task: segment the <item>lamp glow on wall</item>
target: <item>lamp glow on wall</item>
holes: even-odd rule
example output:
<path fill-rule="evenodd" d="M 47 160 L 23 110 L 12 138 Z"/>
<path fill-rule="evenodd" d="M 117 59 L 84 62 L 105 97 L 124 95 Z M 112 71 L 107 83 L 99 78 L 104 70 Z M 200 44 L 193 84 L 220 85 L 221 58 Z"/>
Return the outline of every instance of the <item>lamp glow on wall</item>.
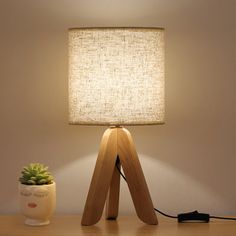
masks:
<path fill-rule="evenodd" d="M 69 123 L 84 125 L 105 125 L 109 127 L 103 135 L 96 164 L 82 218 L 82 225 L 92 225 L 98 222 L 102 214 L 106 201 L 106 219 L 116 219 L 118 214 L 120 177 L 117 168 L 122 166 L 138 217 L 147 224 L 158 224 L 152 202 L 131 135 L 123 126 L 128 125 L 164 124 L 164 28 L 145 28 L 129 27 L 127 28 L 75 28 L 69 30 Z"/>

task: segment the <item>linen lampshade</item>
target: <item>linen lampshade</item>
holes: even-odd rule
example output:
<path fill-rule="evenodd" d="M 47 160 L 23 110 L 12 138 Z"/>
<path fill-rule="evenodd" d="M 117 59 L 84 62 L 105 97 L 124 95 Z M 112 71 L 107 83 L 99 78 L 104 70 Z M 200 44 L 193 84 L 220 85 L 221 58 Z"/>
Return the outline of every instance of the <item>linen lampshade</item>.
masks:
<path fill-rule="evenodd" d="M 135 125 L 156 124 L 164 122 L 164 29 L 160 28 L 135 28 L 78 28 L 69 30 L 69 123 L 74 124 L 97 125 Z"/>

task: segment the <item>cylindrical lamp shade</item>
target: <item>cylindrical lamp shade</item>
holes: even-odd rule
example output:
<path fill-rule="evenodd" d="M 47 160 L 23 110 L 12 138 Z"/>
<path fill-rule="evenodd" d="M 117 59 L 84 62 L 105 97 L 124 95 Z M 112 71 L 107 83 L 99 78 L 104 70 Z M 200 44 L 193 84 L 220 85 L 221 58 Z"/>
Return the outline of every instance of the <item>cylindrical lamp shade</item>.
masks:
<path fill-rule="evenodd" d="M 161 28 L 78 28 L 69 30 L 69 123 L 73 124 L 96 125 L 134 125 L 157 124 L 164 122 L 164 30 Z"/>

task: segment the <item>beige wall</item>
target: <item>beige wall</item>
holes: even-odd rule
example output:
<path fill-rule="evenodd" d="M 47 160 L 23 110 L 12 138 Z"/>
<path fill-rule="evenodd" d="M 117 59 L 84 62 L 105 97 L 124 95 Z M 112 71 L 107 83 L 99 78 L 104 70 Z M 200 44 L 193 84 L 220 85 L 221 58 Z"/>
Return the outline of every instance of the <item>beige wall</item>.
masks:
<path fill-rule="evenodd" d="M 81 213 L 83 208 L 97 153 L 104 127 L 68 126 L 67 117 L 67 28 L 83 26 L 160 26 L 166 28 L 166 124 L 162 126 L 129 127 L 133 134 L 153 200 L 154 205 L 167 212 L 172 213 L 197 209 L 216 214 L 236 214 L 236 142 L 236 95 L 235 91 L 236 83 L 235 73 L 236 69 L 236 1 L 232 0 L 110 0 L 41 0 L 37 1 L 27 0 L 0 0 L 0 156 L 0 214 L 18 212 L 17 191 L 17 181 L 22 166 L 30 162 L 43 162 L 50 166 L 56 178 L 58 202 L 56 211 L 66 213 Z M 126 185 L 122 183 L 120 208 L 122 213 L 132 213 L 133 208 Z"/>

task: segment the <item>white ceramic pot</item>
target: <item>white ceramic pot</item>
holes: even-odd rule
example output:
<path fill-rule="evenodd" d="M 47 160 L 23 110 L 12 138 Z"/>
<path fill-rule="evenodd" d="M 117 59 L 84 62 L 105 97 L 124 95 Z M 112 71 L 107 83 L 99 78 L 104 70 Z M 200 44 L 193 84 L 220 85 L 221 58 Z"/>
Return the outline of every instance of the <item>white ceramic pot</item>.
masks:
<path fill-rule="evenodd" d="M 25 224 L 33 226 L 37 226 L 46 225 L 50 223 L 49 218 L 53 213 L 55 209 L 56 201 L 56 185 L 54 181 L 52 184 L 44 185 L 26 185 L 19 183 L 19 189 L 20 207 L 22 214 L 26 217 Z"/>

